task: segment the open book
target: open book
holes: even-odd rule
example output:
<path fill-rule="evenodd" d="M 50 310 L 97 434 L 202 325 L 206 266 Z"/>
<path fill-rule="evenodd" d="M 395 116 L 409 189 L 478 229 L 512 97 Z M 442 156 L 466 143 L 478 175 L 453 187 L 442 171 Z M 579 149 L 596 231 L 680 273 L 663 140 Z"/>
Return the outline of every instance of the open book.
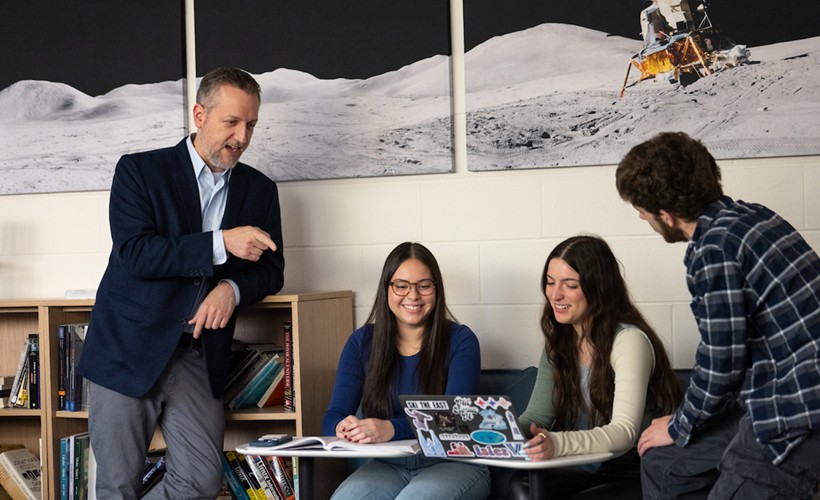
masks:
<path fill-rule="evenodd" d="M 252 447 L 253 449 L 266 450 L 289 449 L 324 449 L 330 451 L 353 451 L 367 453 L 372 453 L 395 452 L 413 454 L 417 453 L 421 450 L 416 439 L 391 441 L 382 443 L 364 444 L 359 444 L 350 442 L 335 436 L 304 436 L 302 437 L 295 437 L 290 441 L 276 446 L 258 447 Z"/>

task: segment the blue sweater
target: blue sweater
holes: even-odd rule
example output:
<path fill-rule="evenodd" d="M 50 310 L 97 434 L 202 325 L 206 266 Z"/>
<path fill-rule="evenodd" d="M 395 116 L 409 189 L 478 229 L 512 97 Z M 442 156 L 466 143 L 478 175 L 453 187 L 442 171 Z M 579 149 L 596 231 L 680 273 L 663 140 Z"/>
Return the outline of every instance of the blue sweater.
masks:
<path fill-rule="evenodd" d="M 335 435 L 336 424 L 348 416 L 356 414 L 361 401 L 372 346 L 373 324 L 368 324 L 356 330 L 349 338 L 341 354 L 330 404 L 323 420 L 323 435 Z M 450 357 L 448 365 L 445 394 L 473 394 L 477 391 L 480 374 L 480 349 L 477 337 L 466 325 L 451 324 L 450 333 Z M 421 392 L 417 372 L 420 356 L 417 354 L 412 356 L 400 356 L 401 376 L 393 393 L 391 422 L 395 430 L 394 440 L 415 438 L 410 425 L 405 416 L 397 396 L 401 394 L 417 394 Z"/>

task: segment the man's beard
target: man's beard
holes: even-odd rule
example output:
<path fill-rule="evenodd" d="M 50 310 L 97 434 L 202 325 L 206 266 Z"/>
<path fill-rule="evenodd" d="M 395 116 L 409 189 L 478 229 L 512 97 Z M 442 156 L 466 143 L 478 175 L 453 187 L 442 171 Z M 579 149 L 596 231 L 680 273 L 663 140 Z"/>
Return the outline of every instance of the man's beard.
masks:
<path fill-rule="evenodd" d="M 239 158 L 234 162 L 231 163 L 223 161 L 220 154 L 221 150 L 222 149 L 208 153 L 208 159 L 213 167 L 221 169 L 225 171 L 229 170 L 236 166 L 239 160 Z M 244 151 L 243 149 L 240 156 Z"/>
<path fill-rule="evenodd" d="M 659 216 L 655 216 L 656 223 L 660 229 L 659 233 L 667 243 L 686 242 L 688 238 L 684 231 L 675 227 L 671 227 L 662 221 Z"/>

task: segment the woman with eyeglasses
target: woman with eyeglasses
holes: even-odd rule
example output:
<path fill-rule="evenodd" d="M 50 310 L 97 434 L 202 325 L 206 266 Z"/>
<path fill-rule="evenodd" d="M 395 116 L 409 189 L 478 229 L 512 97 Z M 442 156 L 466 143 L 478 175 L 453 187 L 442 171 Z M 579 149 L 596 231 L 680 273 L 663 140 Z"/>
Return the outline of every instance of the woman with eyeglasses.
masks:
<path fill-rule="evenodd" d="M 648 426 L 652 418 L 671 413 L 682 397 L 682 391 L 660 339 L 631 300 L 617 260 L 605 241 L 597 236 L 581 235 L 563 240 L 548 256 L 541 275 L 541 289 L 546 299 L 541 318 L 541 326 L 545 341 L 531 398 L 526 410 L 519 418 L 520 427 L 532 436 L 525 450 L 531 460 L 544 460 L 562 456 L 606 452 L 621 455 L 607 462 L 565 469 L 543 469 L 538 471 L 540 483 L 549 485 L 549 498 L 567 498 L 585 489 L 621 480 L 636 486 L 633 498 L 640 498 L 640 463 L 635 447 L 641 430 Z M 512 483 L 515 498 L 530 498 L 526 475 L 515 476 Z M 625 492 L 602 494 L 606 497 L 630 498 Z"/>
<path fill-rule="evenodd" d="M 330 404 L 323 421 L 323 433 L 361 444 L 416 438 L 397 397 L 401 394 L 473 394 L 477 391 L 480 373 L 480 352 L 478 338 L 468 327 L 457 323 L 446 306 L 442 276 L 436 259 L 428 249 L 419 243 L 406 242 L 397 246 L 388 256 L 383 268 L 374 304 L 367 321 L 351 335 L 341 354 Z M 332 499 L 485 499 L 491 490 L 487 467 L 427 457 L 419 454 L 411 457 L 370 459 L 346 479 L 335 492 Z M 356 415 L 361 403 L 361 416 Z"/>

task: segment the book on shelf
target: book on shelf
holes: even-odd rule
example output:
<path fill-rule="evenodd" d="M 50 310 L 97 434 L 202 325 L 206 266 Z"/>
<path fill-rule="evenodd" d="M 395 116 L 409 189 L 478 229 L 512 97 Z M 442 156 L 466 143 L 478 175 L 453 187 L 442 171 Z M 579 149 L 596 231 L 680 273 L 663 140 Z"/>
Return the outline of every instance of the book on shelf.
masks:
<path fill-rule="evenodd" d="M 284 401 L 284 375 L 285 371 L 283 366 L 277 373 L 265 392 L 260 398 L 256 405 L 259 408 L 271 407 L 277 405 L 282 405 Z"/>
<path fill-rule="evenodd" d="M 28 408 L 28 394 L 29 378 L 28 374 L 29 370 L 28 360 L 24 364 L 20 373 L 20 381 L 16 392 L 12 392 L 10 396 L 13 401 L 10 406 L 21 408 Z"/>
<path fill-rule="evenodd" d="M 57 356 L 57 393 L 58 397 L 57 404 L 57 410 L 65 410 L 66 402 L 66 325 L 58 325 L 57 332 L 58 355 Z"/>
<path fill-rule="evenodd" d="M 249 446 L 245 449 L 250 452 L 254 449 L 265 450 L 298 449 L 322 449 L 330 451 L 346 451 L 365 452 L 378 454 L 388 452 L 394 452 L 415 454 L 419 452 L 420 448 L 418 442 L 414 439 L 391 441 L 380 443 L 359 444 L 350 442 L 335 436 L 302 436 L 300 437 L 294 437 L 289 441 L 279 445 L 263 447 L 255 447 Z"/>
<path fill-rule="evenodd" d="M 40 392 L 39 387 L 40 383 L 39 344 L 39 336 L 36 334 L 29 335 L 28 364 L 28 388 L 27 392 L 28 398 L 28 407 L 32 409 L 40 409 Z"/>
<path fill-rule="evenodd" d="M 294 500 L 295 496 L 295 490 L 293 480 L 293 474 L 291 464 L 291 459 L 287 457 L 277 456 L 266 456 L 262 458 L 268 463 L 269 469 L 273 471 L 273 475 L 276 482 L 279 486 L 284 500 Z"/>
<path fill-rule="evenodd" d="M 256 374 L 234 397 L 227 406 L 232 409 L 241 409 L 255 407 L 262 396 L 273 382 L 278 372 L 283 371 L 282 364 L 282 357 L 277 353 L 270 357 Z"/>
<path fill-rule="evenodd" d="M 70 411 L 80 411 L 88 409 L 88 383 L 77 371 L 77 366 L 81 356 L 88 323 L 72 323 L 70 324 L 65 324 L 66 348 L 66 359 L 65 382 L 66 391 L 65 410 Z"/>
<path fill-rule="evenodd" d="M 87 432 L 74 435 L 73 445 L 74 451 L 72 459 L 73 463 L 73 498 L 75 500 L 83 500 L 87 498 L 87 489 L 88 483 L 87 479 L 88 457 L 88 452 L 90 440 L 89 434 Z"/>
<path fill-rule="evenodd" d="M 223 453 L 221 458 L 223 471 L 223 476 L 234 498 L 238 500 L 250 500 L 250 497 L 244 487 L 239 478 L 234 470 L 232 465 L 227 458 L 226 453 Z"/>
<path fill-rule="evenodd" d="M 252 499 L 254 496 L 258 500 L 267 500 L 266 495 L 255 475 L 251 469 L 244 455 L 236 452 L 236 455 L 240 466 L 243 470 L 251 486 L 252 494 Z"/>
<path fill-rule="evenodd" d="M 294 401 L 295 403 L 294 371 L 293 362 L 294 357 L 293 352 L 293 335 L 292 322 L 286 320 L 283 324 L 284 367 L 284 378 L 283 401 L 283 406 L 285 411 L 295 411 Z"/>
<path fill-rule="evenodd" d="M 255 477 L 266 500 L 283 500 L 273 479 L 264 462 L 258 456 L 244 455 L 244 458 L 248 465 L 248 468 Z"/>
<path fill-rule="evenodd" d="M 23 372 L 26 368 L 28 359 L 30 336 L 24 340 L 21 353 L 18 359 L 18 363 L 10 390 L 9 403 L 12 407 L 16 404 L 17 398 L 20 391 L 20 386 L 24 380 Z"/>
<path fill-rule="evenodd" d="M 88 454 L 89 438 L 87 432 L 82 432 L 73 436 L 72 445 L 74 448 L 71 460 L 73 480 L 71 484 L 72 490 L 68 492 L 69 499 L 78 500 L 84 500 L 88 495 Z"/>
<path fill-rule="evenodd" d="M 61 437 L 59 441 L 59 476 L 60 480 L 59 484 L 60 500 L 69 500 L 69 480 L 68 475 L 72 473 L 73 466 L 69 464 L 69 453 L 68 448 L 70 444 L 70 439 L 67 435 L 66 437 Z"/>
<path fill-rule="evenodd" d="M 241 464 L 238 453 L 231 450 L 225 450 L 224 454 L 232 470 L 246 494 L 249 500 L 259 500 L 250 480 Z"/>
<path fill-rule="evenodd" d="M 241 347 L 246 353 L 246 355 L 235 360 L 238 366 L 229 366 L 229 376 L 223 398 L 226 404 L 232 401 L 240 391 L 242 391 L 263 368 L 274 354 L 281 351 L 281 347 L 271 344 L 248 344 Z"/>
<path fill-rule="evenodd" d="M 0 483 L 13 500 L 40 500 L 42 493 L 41 467 L 39 458 L 27 449 L 21 448 L 0 453 Z"/>

